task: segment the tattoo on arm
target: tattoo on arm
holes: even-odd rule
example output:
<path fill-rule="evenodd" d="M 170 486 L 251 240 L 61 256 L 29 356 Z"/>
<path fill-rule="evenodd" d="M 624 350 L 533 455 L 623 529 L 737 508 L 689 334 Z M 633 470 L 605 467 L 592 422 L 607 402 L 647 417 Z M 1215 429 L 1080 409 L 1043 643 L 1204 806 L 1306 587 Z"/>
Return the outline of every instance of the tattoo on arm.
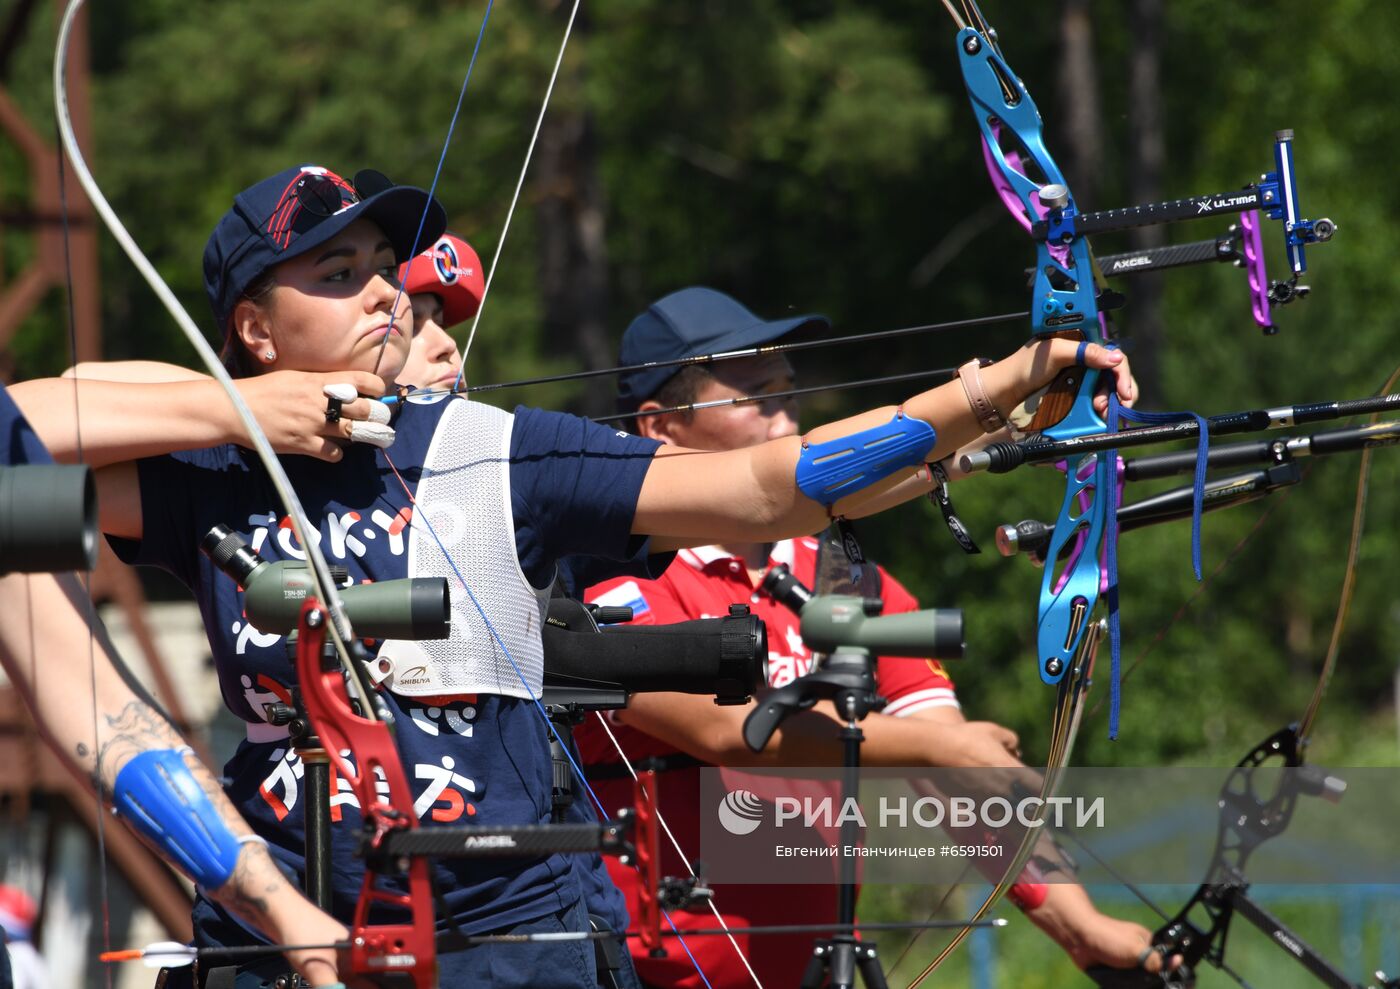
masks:
<path fill-rule="evenodd" d="M 116 713 L 104 716 L 97 750 L 96 773 L 104 794 L 109 795 L 117 774 L 129 760 L 142 752 L 154 749 L 177 749 L 185 744 L 165 719 L 141 700 L 134 699 Z M 195 776 L 208 776 L 207 770 L 199 766 Z"/>
<path fill-rule="evenodd" d="M 274 896 L 285 894 L 290 885 L 264 848 L 256 843 L 244 846 L 233 875 L 215 894 L 223 905 L 260 930 L 267 930 L 269 922 L 269 905 Z"/>
<path fill-rule="evenodd" d="M 98 773 L 105 793 L 109 795 L 117 774 L 128 761 L 142 752 L 154 749 L 177 749 L 185 744 L 165 718 L 142 700 L 133 700 L 116 713 L 106 717 L 97 754 Z M 258 929 L 268 933 L 273 921 L 271 904 L 297 892 L 261 843 L 244 843 L 232 875 L 220 888 L 211 892 L 216 900 Z M 251 830 L 227 797 L 215 776 L 191 753 L 186 752 L 184 759 L 193 776 L 231 831 L 240 836 L 251 834 Z"/>

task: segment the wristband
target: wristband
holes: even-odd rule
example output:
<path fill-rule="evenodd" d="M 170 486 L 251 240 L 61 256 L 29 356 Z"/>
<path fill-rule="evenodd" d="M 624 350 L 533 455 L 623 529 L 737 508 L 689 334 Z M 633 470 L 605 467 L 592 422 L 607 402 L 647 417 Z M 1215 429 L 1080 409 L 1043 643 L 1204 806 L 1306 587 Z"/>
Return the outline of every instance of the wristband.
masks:
<path fill-rule="evenodd" d="M 994 433 L 1006 426 L 1006 422 L 990 399 L 980 377 L 980 369 L 993 363 L 989 358 L 973 358 L 957 369 L 956 376 L 961 383 L 970 406 L 985 433 Z"/>
<path fill-rule="evenodd" d="M 1042 905 L 1048 897 L 1048 886 L 1043 880 L 1043 874 L 1033 861 L 1028 861 L 1015 884 L 1010 887 L 1007 896 L 1016 906 L 1024 912 L 1032 911 Z"/>
<path fill-rule="evenodd" d="M 1048 895 L 1048 888 L 1045 883 L 1020 881 L 1012 885 L 1007 894 L 1008 899 L 1024 912 L 1029 912 L 1036 909 L 1044 903 Z"/>

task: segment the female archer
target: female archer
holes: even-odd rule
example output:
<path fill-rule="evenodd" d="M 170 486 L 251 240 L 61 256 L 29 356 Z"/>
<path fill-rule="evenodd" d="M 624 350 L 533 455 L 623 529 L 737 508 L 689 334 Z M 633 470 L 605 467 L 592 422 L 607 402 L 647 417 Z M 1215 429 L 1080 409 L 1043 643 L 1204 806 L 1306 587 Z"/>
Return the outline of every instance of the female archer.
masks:
<path fill-rule="evenodd" d="M 445 215 L 425 193 L 362 172 L 353 184 L 323 168 L 301 165 L 242 191 L 211 235 L 204 257 L 205 289 L 246 395 L 284 459 L 323 551 L 357 583 L 436 573 L 452 583 L 452 637 L 443 643 L 377 642 L 376 677 L 399 723 L 398 746 L 423 824 L 529 824 L 550 819 L 551 760 L 546 731 L 533 707 L 543 671 L 539 625 L 557 561 L 571 553 L 627 563 L 696 543 L 769 541 L 815 531 L 833 517 L 863 515 L 919 470 L 999 424 L 1002 415 L 1076 361 L 1112 373 L 1122 399 L 1134 397 L 1122 354 L 1065 340 L 1043 340 L 907 401 L 749 448 L 716 453 L 664 446 L 571 416 L 521 407 L 511 414 L 442 392 L 402 401 L 391 448 L 347 442 L 356 423 L 381 420 L 376 400 L 397 377 L 409 351 L 412 317 L 396 277 L 399 265 L 442 233 Z M 265 711 L 294 686 L 283 641 L 246 623 L 240 588 L 199 553 L 200 539 L 216 524 L 239 531 L 266 560 L 304 557 L 242 432 L 206 380 L 130 383 L 80 379 L 74 403 L 72 382 L 30 382 L 13 393 L 57 457 L 76 456 L 72 412 L 84 417 L 83 457 L 99 470 L 100 523 L 126 561 L 164 567 L 189 585 L 200 605 L 226 704 L 247 726 L 247 736 L 226 767 L 228 795 L 287 870 L 302 871 L 302 807 L 297 759 Z M 528 860 L 461 860 L 433 865 L 443 905 L 466 933 L 552 933 L 586 928 L 577 874 L 560 855 Z M 592 952 L 585 943 L 537 941 L 469 949 L 441 958 L 443 985 L 594 986 Z M 335 914 L 349 917 L 363 871 L 353 854 L 360 816 L 352 798 L 332 797 Z M 196 906 L 197 941 L 210 945 L 247 943 L 253 935 L 207 897 Z M 348 384 L 362 397 L 325 404 L 324 386 Z"/>

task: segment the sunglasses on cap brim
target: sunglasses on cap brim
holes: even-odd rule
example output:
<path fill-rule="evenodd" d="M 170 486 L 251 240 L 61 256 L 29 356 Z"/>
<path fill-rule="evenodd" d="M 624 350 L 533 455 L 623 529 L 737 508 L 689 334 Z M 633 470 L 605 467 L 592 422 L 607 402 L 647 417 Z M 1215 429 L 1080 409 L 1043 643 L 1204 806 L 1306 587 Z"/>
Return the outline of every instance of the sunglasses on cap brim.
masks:
<path fill-rule="evenodd" d="M 292 192 L 302 207 L 317 216 L 328 217 L 347 207 L 393 187 L 395 183 L 382 173 L 372 169 L 361 169 L 349 184 L 325 174 L 315 173 L 306 173 L 294 184 Z"/>

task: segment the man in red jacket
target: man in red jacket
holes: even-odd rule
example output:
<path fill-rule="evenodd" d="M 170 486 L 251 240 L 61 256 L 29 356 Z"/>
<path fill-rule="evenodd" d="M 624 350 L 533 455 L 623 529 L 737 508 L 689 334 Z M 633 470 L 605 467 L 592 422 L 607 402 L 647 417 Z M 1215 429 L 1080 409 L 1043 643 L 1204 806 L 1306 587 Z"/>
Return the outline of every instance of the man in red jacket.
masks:
<path fill-rule="evenodd" d="M 612 715 L 610 727 L 630 762 L 651 759 L 659 768 L 659 807 L 685 854 L 693 858 L 699 850 L 699 768 L 705 764 L 733 767 L 841 765 L 836 720 L 818 708 L 786 719 L 763 752 L 755 754 L 742 742 L 742 724 L 753 706 L 717 706 L 705 695 L 635 694 L 629 707 Z M 814 659 L 800 638 L 797 616 L 760 589 L 767 572 L 783 563 L 809 589 L 816 583 L 819 542 L 798 538 L 774 544 L 708 546 L 684 550 L 659 580 L 617 579 L 589 589 L 586 599 L 601 605 L 631 606 L 637 624 L 664 624 L 727 614 L 730 604 L 745 603 L 768 625 L 769 685 L 777 688 L 808 672 Z M 784 355 L 772 354 L 702 365 L 653 367 L 619 377 L 619 412 L 636 413 L 635 433 L 690 449 L 722 450 L 742 448 L 798 432 L 796 402 L 782 398 L 659 415 L 648 411 L 791 390 L 794 372 Z M 1017 766 L 1019 751 L 1015 734 L 997 724 L 965 720 L 945 669 L 936 661 L 880 657 L 876 675 L 888 707 L 864 720 L 863 766 Z M 633 321 L 624 336 L 618 363 L 634 365 L 759 346 L 793 332 L 828 329 L 828 320 L 815 314 L 765 322 L 723 292 L 689 287 L 661 299 Z M 1080 965 L 1159 966 L 1160 959 L 1143 954 L 1152 939 L 1146 928 L 1099 914 L 1079 885 L 1039 883 L 1031 873 L 1016 887 L 1011 898 Z M 787 985 L 797 982 L 812 952 L 813 935 L 736 936 L 740 954 L 721 937 L 691 937 L 685 943 L 712 985 Z M 728 926 L 831 923 L 836 918 L 835 892 L 825 886 L 746 885 L 715 888 L 714 901 Z M 606 807 L 631 803 L 630 783 L 613 743 L 597 722 L 588 722 L 576 732 L 587 775 Z M 642 982 L 655 987 L 690 987 L 702 984 L 686 952 L 668 943 L 664 957 L 649 957 L 635 938 L 630 944 Z M 919 603 L 893 577 L 878 571 L 885 613 L 915 610 Z M 638 911 L 638 873 L 609 859 L 609 872 L 625 894 L 635 923 Z M 682 929 L 716 926 L 709 912 L 671 911 L 671 920 Z M 686 867 L 663 837 L 662 875 L 686 875 Z"/>

